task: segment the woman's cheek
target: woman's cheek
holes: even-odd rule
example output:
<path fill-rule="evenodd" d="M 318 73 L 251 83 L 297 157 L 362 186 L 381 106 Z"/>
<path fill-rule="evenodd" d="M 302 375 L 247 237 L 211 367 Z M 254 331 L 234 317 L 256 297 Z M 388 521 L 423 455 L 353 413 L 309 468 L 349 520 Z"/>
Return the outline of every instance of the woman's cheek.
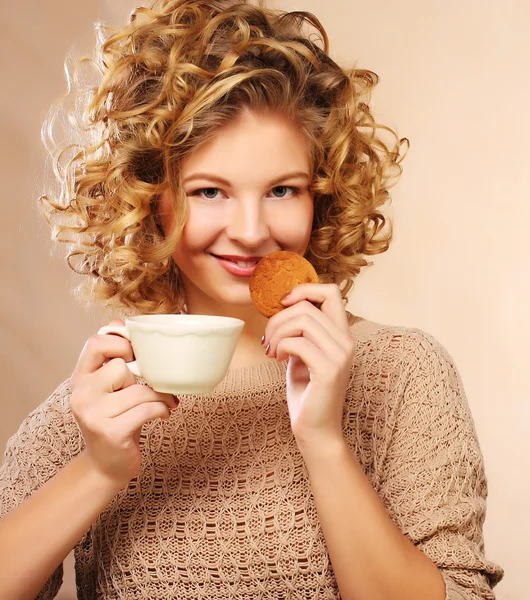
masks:
<path fill-rule="evenodd" d="M 186 248 L 200 250 L 205 248 L 212 244 L 223 230 L 225 218 L 225 210 L 220 203 L 212 203 L 211 205 L 195 206 L 190 203 L 190 211 L 183 232 L 182 241 Z"/>
<path fill-rule="evenodd" d="M 294 203 L 290 205 L 286 204 L 271 215 L 271 232 L 278 242 L 289 245 L 295 251 L 299 251 L 308 244 L 312 229 L 313 217 L 314 212 L 312 199 L 305 202 Z"/>

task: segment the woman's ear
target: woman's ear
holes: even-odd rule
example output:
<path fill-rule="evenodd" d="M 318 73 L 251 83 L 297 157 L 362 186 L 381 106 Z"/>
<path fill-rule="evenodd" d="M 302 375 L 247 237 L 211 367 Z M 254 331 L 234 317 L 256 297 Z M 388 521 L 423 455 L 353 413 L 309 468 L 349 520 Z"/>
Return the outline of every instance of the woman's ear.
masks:
<path fill-rule="evenodd" d="M 175 218 L 173 206 L 174 205 L 173 198 L 173 193 L 169 185 L 159 196 L 156 204 L 157 220 L 160 224 L 163 230 L 164 235 L 167 235 L 173 228 Z"/>

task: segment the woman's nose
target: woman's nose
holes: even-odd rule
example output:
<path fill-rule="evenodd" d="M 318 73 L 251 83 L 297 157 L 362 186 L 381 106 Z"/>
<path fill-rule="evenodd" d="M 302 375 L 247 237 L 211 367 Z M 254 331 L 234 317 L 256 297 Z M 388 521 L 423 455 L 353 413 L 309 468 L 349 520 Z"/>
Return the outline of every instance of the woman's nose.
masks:
<path fill-rule="evenodd" d="M 245 246 L 250 247 L 257 247 L 270 237 L 269 227 L 264 218 L 263 207 L 261 201 L 250 201 L 247 199 L 234 205 L 226 229 L 227 236 Z"/>

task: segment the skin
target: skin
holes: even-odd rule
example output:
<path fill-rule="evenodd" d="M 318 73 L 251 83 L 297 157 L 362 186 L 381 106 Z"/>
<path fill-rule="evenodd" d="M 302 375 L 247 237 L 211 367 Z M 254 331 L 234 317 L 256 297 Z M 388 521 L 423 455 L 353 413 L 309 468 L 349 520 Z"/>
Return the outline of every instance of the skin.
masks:
<path fill-rule="evenodd" d="M 189 218 L 174 258 L 182 273 L 188 312 L 234 316 L 246 321 L 232 366 L 243 366 L 247 361 L 287 360 L 286 392 L 292 430 L 307 468 L 317 512 L 343 600 L 445 600 L 445 588 L 439 569 L 396 528 L 347 444 L 342 432 L 342 411 L 355 350 L 340 292 L 334 284 L 306 284 L 298 286 L 284 301 L 285 309 L 268 320 L 259 314 L 251 302 L 247 279 L 234 277 L 221 268 L 208 253 L 253 256 L 286 249 L 305 254 L 313 217 L 313 201 L 309 187 L 310 165 L 306 145 L 297 130 L 280 118 L 244 113 L 233 124 L 219 131 L 214 140 L 197 149 L 182 165 L 182 178 L 190 203 Z M 175 399 L 138 385 L 124 363 L 134 358 L 128 341 L 111 335 L 95 335 L 87 341 L 71 379 L 71 408 L 85 439 L 87 449 L 41 488 L 27 502 L 0 521 L 0 598 L 33 598 L 108 503 L 139 471 L 141 454 L 138 444 L 142 425 L 153 418 L 168 418 Z M 170 192 L 160 198 L 160 209 L 165 231 L 172 229 Z M 300 192 L 289 194 L 273 192 L 273 186 L 296 186 Z M 292 171 L 306 173 L 295 178 L 277 179 Z M 200 192 L 201 188 L 216 187 L 220 192 Z M 190 179 L 198 173 L 209 173 L 208 177 Z M 226 179 L 222 185 L 211 176 Z M 39 531 L 39 543 L 35 544 L 35 531 Z"/>

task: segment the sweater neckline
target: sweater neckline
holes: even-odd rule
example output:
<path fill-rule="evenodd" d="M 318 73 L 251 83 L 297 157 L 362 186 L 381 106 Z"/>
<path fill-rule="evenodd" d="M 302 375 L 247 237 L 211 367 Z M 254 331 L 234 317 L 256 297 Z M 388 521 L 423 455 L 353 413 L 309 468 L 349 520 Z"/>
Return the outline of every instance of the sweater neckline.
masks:
<path fill-rule="evenodd" d="M 285 382 L 285 376 L 288 360 L 279 362 L 274 359 L 270 359 L 266 362 L 249 366 L 229 368 L 226 373 L 224 379 L 215 387 L 214 394 L 223 394 L 248 390 L 257 390 L 270 387 L 280 382 Z"/>

